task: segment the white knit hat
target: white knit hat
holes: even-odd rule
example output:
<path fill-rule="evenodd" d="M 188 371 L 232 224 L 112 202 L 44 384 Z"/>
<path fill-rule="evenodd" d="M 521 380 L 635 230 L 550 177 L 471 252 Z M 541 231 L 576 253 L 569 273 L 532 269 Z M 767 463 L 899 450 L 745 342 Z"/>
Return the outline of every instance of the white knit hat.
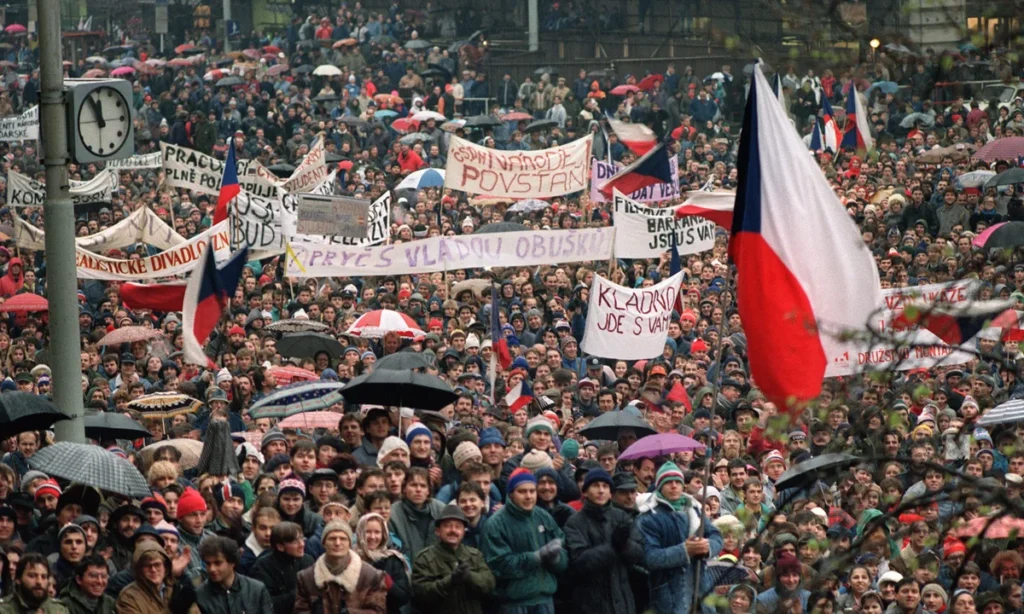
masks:
<path fill-rule="evenodd" d="M 409 454 L 409 447 L 403 440 L 396 436 L 388 436 L 382 443 L 378 451 L 377 458 L 378 467 L 383 467 L 385 458 L 392 452 L 398 449 L 403 449 Z"/>
<path fill-rule="evenodd" d="M 474 443 L 470 441 L 464 441 L 457 446 L 453 454 L 453 459 L 456 469 L 460 468 L 465 463 L 471 460 L 482 461 L 482 454 L 478 446 Z"/>

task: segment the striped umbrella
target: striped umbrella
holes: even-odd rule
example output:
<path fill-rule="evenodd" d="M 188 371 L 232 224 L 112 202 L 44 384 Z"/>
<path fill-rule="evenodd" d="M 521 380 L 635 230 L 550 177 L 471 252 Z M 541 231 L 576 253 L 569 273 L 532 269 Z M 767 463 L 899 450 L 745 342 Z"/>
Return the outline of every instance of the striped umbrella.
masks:
<path fill-rule="evenodd" d="M 332 429 L 338 428 L 340 420 L 343 414 L 331 411 L 317 411 L 315 412 L 306 412 L 290 416 L 278 423 L 278 428 L 298 428 L 313 429 L 317 428 Z"/>
<path fill-rule="evenodd" d="M 426 334 L 412 318 L 400 312 L 386 309 L 381 309 L 368 312 L 359 317 L 344 334 L 364 338 L 380 338 L 389 332 L 393 332 L 404 338 L 415 338 L 422 337 Z"/>
<path fill-rule="evenodd" d="M 342 382 L 322 381 L 301 382 L 280 388 L 253 405 L 250 410 L 251 414 L 254 418 L 282 418 L 305 412 L 316 411 L 326 409 L 333 405 L 343 403 L 344 400 L 340 392 L 344 386 Z"/>
<path fill-rule="evenodd" d="M 38 450 L 28 461 L 30 467 L 44 472 L 49 475 L 102 490 L 137 498 L 151 497 L 152 492 L 144 477 L 129 461 L 99 446 L 69 442 L 59 442 Z"/>
<path fill-rule="evenodd" d="M 187 395 L 174 392 L 160 392 L 146 395 L 128 403 L 128 408 L 142 413 L 144 418 L 153 419 L 168 419 L 177 415 L 193 413 L 201 406 L 202 402 Z"/>
<path fill-rule="evenodd" d="M 1002 424 L 1008 424 L 1020 422 L 1024 422 L 1024 400 L 1009 400 L 987 411 L 978 421 L 978 425 L 983 426 L 990 426 Z"/>

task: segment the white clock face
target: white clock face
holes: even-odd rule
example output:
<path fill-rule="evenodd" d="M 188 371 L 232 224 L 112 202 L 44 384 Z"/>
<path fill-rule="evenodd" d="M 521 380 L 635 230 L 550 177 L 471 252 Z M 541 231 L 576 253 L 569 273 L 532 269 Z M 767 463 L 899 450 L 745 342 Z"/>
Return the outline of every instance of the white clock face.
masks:
<path fill-rule="evenodd" d="M 129 137 L 132 118 L 130 107 L 120 93 L 113 88 L 101 87 L 89 93 L 80 107 L 78 119 L 78 128 L 80 139 L 87 150 L 95 156 L 111 156 L 118 151 Z"/>

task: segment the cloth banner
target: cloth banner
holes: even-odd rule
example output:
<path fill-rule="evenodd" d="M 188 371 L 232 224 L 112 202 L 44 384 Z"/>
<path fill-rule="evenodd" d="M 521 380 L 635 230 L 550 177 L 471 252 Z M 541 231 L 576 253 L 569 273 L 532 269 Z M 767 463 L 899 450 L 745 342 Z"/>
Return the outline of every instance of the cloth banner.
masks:
<path fill-rule="evenodd" d="M 191 149 L 161 142 L 162 165 L 165 171 L 164 183 L 170 187 L 183 188 L 193 191 L 214 196 L 218 194 L 222 180 L 224 161 Z"/>
<path fill-rule="evenodd" d="M 970 361 L 974 356 L 971 352 L 958 349 L 945 344 L 932 332 L 922 329 L 900 332 L 894 331 L 893 322 L 910 305 L 926 310 L 931 306 L 938 304 L 953 306 L 971 301 L 980 287 L 980 281 L 972 279 L 965 279 L 952 282 L 897 288 L 883 289 L 884 308 L 872 324 L 876 332 L 895 338 L 895 343 L 887 339 L 872 343 L 864 340 L 852 341 L 834 340 L 826 370 L 826 377 L 851 375 L 862 371 L 881 370 L 905 371 L 917 368 L 929 368 L 939 365 L 958 365 Z"/>
<path fill-rule="evenodd" d="M 118 249 L 138 243 L 145 243 L 162 250 L 166 250 L 187 241 L 149 208 L 140 208 L 121 221 L 95 234 L 76 238 L 77 248 L 98 252 L 110 249 Z M 45 250 L 45 232 L 17 216 L 14 219 L 14 236 L 18 247 L 33 250 Z"/>
<path fill-rule="evenodd" d="M 673 247 L 673 234 L 680 255 L 688 255 L 712 249 L 715 243 L 716 225 L 712 222 L 697 216 L 686 216 L 676 219 L 675 212 L 680 206 L 664 208 L 649 207 L 631 199 L 614 190 L 615 256 L 623 258 L 656 258 Z"/>
<path fill-rule="evenodd" d="M 160 168 L 162 164 L 162 158 L 160 152 L 156 152 L 148 154 L 131 156 L 131 157 L 118 160 L 112 160 L 105 163 L 105 169 L 110 170 L 130 170 L 143 169 Z"/>
<path fill-rule="evenodd" d="M 405 243 L 370 247 L 345 247 L 306 242 L 291 242 L 286 273 L 291 276 L 308 277 L 404 275 L 487 267 L 534 266 L 601 260 L 607 260 L 611 257 L 614 230 L 609 228 L 580 229 L 514 232 L 435 237 Z"/>
<path fill-rule="evenodd" d="M 303 192 L 312 192 L 328 175 L 329 169 L 326 163 L 326 151 L 324 145 L 324 139 L 319 135 L 307 154 L 288 180 L 283 183 L 283 189 L 290 193 Z"/>
<path fill-rule="evenodd" d="M 243 191 L 261 198 L 272 200 L 278 200 L 284 197 L 283 181 L 265 167 L 257 160 L 240 160 L 237 164 L 237 176 L 240 187 Z"/>
<path fill-rule="evenodd" d="M 667 337 L 669 324 L 683 278 L 682 271 L 650 287 L 633 289 L 618 285 L 599 276 L 594 276 L 590 297 L 584 336 L 580 347 L 587 354 L 601 357 L 628 360 L 650 359 L 663 353 Z"/>
<path fill-rule="evenodd" d="M 678 189 L 679 179 L 678 159 L 673 155 L 670 159 L 670 166 L 673 179 L 671 183 L 656 184 L 636 191 L 628 196 L 634 201 L 648 203 L 676 199 L 680 194 Z M 592 161 L 590 201 L 594 203 L 604 203 L 610 201 L 600 190 L 621 168 L 613 164 L 596 159 Z"/>
<path fill-rule="evenodd" d="M 590 155 L 593 136 L 589 136 L 558 147 L 532 151 L 504 151 L 486 148 L 454 136 L 450 140 L 447 159 L 444 187 L 474 194 L 482 194 L 494 197 L 508 197 L 518 200 L 529 198 L 548 198 L 578 192 L 586 189 L 588 177 Z"/>
<path fill-rule="evenodd" d="M 113 171 L 104 170 L 98 173 L 91 181 L 70 181 L 70 195 L 73 205 L 110 202 L 113 193 L 118 187 L 118 174 Z M 8 177 L 6 196 L 8 205 L 17 207 L 42 206 L 46 199 L 46 188 L 44 183 L 35 180 L 25 175 L 11 171 Z"/>
<path fill-rule="evenodd" d="M 214 247 L 216 260 L 220 262 L 230 257 L 229 232 L 227 222 L 224 221 L 181 244 L 153 256 L 133 259 L 116 259 L 98 255 L 81 248 L 76 249 L 77 275 L 79 279 L 130 281 L 145 281 L 185 274 L 194 268 L 202 253 L 211 242 Z"/>
<path fill-rule="evenodd" d="M 288 240 L 348 246 L 375 245 L 382 243 L 388 238 L 390 230 L 391 194 L 387 193 L 371 204 L 367 225 L 367 239 L 358 239 L 336 236 L 307 235 L 297 233 L 297 194 L 286 194 L 279 200 L 263 198 L 243 192 L 231 203 L 231 237 L 233 246 L 248 245 L 254 260 L 283 253 Z M 307 193 L 327 195 L 333 194 L 335 175 L 332 171 Z"/>
<path fill-rule="evenodd" d="M 29 140 L 39 140 L 39 134 L 40 119 L 38 106 L 34 106 L 17 116 L 0 119 L 0 141 L 5 142 L 9 142 Z"/>

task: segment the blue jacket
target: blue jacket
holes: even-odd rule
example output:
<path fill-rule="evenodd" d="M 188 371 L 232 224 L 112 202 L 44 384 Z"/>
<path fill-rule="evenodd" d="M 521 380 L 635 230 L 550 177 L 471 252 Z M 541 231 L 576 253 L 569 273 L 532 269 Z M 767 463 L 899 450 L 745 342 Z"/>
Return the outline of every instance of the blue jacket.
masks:
<path fill-rule="evenodd" d="M 691 610 L 695 581 L 693 563 L 685 550 L 685 541 L 696 534 L 700 520 L 696 509 L 687 504 L 681 512 L 676 512 L 660 501 L 654 508 L 639 514 L 637 524 L 644 546 L 644 566 L 649 571 L 650 607 L 657 614 L 688 614 Z M 703 522 L 705 535 L 709 542 L 710 551 L 707 560 L 712 560 L 717 557 L 723 545 L 721 534 L 706 517 Z M 702 593 L 711 589 L 709 578 L 705 575 L 699 587 Z"/>
<path fill-rule="evenodd" d="M 755 601 L 755 608 L 756 612 L 775 612 L 778 608 L 780 598 L 775 587 L 774 587 L 758 595 Z M 797 592 L 801 599 L 803 611 L 807 611 L 809 597 L 811 592 L 800 587 Z"/>

